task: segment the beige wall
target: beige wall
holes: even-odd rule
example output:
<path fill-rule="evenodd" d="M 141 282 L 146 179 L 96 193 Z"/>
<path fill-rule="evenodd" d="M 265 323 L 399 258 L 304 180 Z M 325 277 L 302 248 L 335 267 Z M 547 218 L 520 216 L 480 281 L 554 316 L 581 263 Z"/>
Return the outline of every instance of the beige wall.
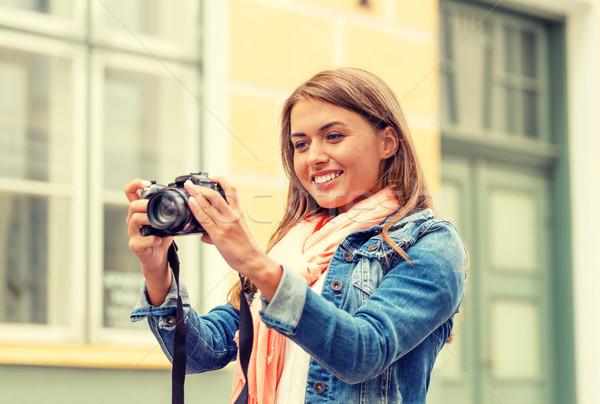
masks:
<path fill-rule="evenodd" d="M 279 112 L 284 99 L 298 85 L 320 70 L 342 66 L 361 67 L 380 75 L 392 88 L 401 101 L 430 184 L 436 189 L 439 183 L 440 148 L 438 118 L 439 89 L 438 80 L 438 0 L 369 0 L 370 7 L 360 6 L 359 0 L 293 0 L 289 1 L 249 0 L 230 0 L 229 5 L 229 71 L 230 91 L 228 95 L 231 130 L 237 139 L 230 141 L 229 156 L 231 177 L 237 186 L 248 217 L 249 224 L 259 243 L 264 246 L 282 214 L 285 183 L 280 166 L 278 135 Z"/>

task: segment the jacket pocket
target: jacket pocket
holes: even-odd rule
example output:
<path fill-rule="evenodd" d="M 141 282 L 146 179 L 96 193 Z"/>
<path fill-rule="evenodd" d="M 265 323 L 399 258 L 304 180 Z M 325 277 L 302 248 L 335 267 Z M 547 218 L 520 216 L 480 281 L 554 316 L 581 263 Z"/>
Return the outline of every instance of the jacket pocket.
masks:
<path fill-rule="evenodd" d="M 371 259 L 366 257 L 362 257 L 354 269 L 352 276 L 352 283 L 355 289 L 355 292 L 358 293 L 358 298 L 360 305 L 364 304 L 370 297 L 381 282 L 383 277 L 383 271 L 380 262 L 376 259 Z"/>
<path fill-rule="evenodd" d="M 402 396 L 393 378 L 393 367 L 389 367 L 381 374 L 377 377 L 361 383 L 360 386 L 360 404 L 373 404 L 378 403 L 382 404 L 395 403 L 402 403 Z"/>

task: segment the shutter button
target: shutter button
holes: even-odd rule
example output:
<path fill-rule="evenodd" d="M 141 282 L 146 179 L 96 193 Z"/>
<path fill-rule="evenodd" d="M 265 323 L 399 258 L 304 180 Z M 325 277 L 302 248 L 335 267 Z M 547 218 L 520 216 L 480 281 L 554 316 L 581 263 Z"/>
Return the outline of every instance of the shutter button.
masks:
<path fill-rule="evenodd" d="M 315 383 L 314 383 L 313 387 L 316 393 L 320 394 L 324 392 L 326 388 L 324 383 L 320 381 L 319 381 Z"/>
<path fill-rule="evenodd" d="M 168 315 L 170 316 L 166 316 L 164 320 L 166 325 L 168 326 L 172 326 L 176 324 L 176 317 L 173 315 Z"/>
<path fill-rule="evenodd" d="M 353 260 L 353 255 L 349 252 L 344 252 L 343 255 L 344 260 L 346 260 L 348 262 L 352 262 Z"/>
<path fill-rule="evenodd" d="M 341 281 L 337 280 L 333 280 L 330 285 L 331 287 L 334 291 L 338 291 L 342 289 L 343 285 Z"/>

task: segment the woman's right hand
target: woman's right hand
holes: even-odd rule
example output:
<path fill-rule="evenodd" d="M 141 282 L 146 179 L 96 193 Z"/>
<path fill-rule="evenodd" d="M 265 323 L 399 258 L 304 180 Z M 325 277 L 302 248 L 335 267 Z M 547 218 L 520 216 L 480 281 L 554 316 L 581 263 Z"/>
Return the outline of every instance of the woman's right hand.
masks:
<path fill-rule="evenodd" d="M 156 307 L 162 304 L 171 285 L 171 273 L 168 267 L 167 260 L 167 253 L 172 241 L 172 237 L 144 236 L 140 233 L 143 225 L 149 225 L 147 212 L 148 199 L 141 199 L 140 192 L 151 185 L 151 182 L 139 179 L 135 179 L 125 186 L 124 190 L 130 204 L 128 214 L 126 221 L 128 227 L 129 245 L 130 250 L 135 253 L 142 266 L 142 272 L 146 280 L 148 295 L 152 304 Z"/>

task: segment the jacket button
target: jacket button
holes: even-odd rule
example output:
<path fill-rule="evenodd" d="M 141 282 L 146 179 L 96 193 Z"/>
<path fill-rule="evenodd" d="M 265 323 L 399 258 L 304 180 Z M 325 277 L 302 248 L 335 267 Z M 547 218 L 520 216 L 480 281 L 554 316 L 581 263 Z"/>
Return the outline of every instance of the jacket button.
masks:
<path fill-rule="evenodd" d="M 368 247 L 368 251 L 373 251 L 377 249 L 378 248 L 378 244 L 376 244 L 378 243 L 374 244 Z"/>
<path fill-rule="evenodd" d="M 341 281 L 337 280 L 333 280 L 330 285 L 331 287 L 334 291 L 338 291 L 342 289 L 343 285 Z"/>
<path fill-rule="evenodd" d="M 171 326 L 175 325 L 176 323 L 176 316 L 172 315 L 168 315 L 170 316 L 166 316 L 164 320 L 166 325 Z"/>
<path fill-rule="evenodd" d="M 347 251 L 343 253 L 343 258 L 348 262 L 352 262 L 353 260 L 353 256 L 349 251 L 348 253 Z"/>
<path fill-rule="evenodd" d="M 323 382 L 319 381 L 315 383 L 314 383 L 313 387 L 316 393 L 320 394 L 324 392 L 326 388 L 325 384 Z"/>

